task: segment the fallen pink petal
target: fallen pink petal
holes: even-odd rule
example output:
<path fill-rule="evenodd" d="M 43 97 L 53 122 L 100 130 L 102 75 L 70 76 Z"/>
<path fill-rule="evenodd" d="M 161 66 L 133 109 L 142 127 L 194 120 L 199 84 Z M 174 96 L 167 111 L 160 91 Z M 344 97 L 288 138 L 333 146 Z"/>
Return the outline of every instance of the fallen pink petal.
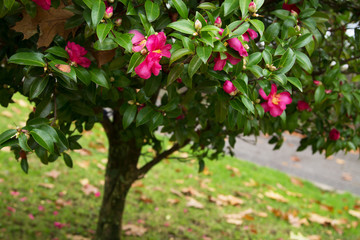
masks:
<path fill-rule="evenodd" d="M 10 194 L 13 196 L 19 196 L 20 193 L 17 191 L 10 191 Z"/>
<path fill-rule="evenodd" d="M 58 215 L 58 211 L 53 211 L 53 215 Z"/>
<path fill-rule="evenodd" d="M 39 205 L 38 208 L 39 211 L 44 211 L 45 208 L 43 207 L 45 206 Z"/>
<path fill-rule="evenodd" d="M 28 214 L 28 217 L 32 220 L 36 219 L 35 218 L 33 214 Z"/>
<path fill-rule="evenodd" d="M 95 192 L 97 193 L 94 193 L 95 198 L 96 197 L 100 197 L 101 193 L 99 192 Z"/>
<path fill-rule="evenodd" d="M 15 211 L 16 213 L 16 209 L 12 207 L 8 206 L 7 208 L 9 211 L 14 213 Z"/>

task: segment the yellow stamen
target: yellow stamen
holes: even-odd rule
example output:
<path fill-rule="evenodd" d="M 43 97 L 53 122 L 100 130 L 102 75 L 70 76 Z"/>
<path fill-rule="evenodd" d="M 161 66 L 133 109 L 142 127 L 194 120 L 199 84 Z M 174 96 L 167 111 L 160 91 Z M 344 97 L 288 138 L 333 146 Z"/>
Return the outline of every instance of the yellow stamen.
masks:
<path fill-rule="evenodd" d="M 161 50 L 160 49 L 158 50 L 153 51 L 153 52 L 158 53 L 162 54 L 161 53 Z"/>
<path fill-rule="evenodd" d="M 279 96 L 280 98 L 280 94 L 276 94 L 278 95 L 273 96 L 272 100 L 271 100 L 274 105 L 278 105 L 280 101 Z"/>

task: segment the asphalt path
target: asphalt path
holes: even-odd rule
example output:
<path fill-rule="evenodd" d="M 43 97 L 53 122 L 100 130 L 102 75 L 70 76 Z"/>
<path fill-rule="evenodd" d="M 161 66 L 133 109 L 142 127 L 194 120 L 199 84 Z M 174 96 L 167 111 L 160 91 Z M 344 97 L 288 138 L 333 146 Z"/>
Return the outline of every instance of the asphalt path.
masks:
<path fill-rule="evenodd" d="M 300 141 L 300 137 L 292 135 L 284 134 L 285 140 L 282 146 L 279 150 L 273 150 L 274 145 L 268 144 L 269 138 L 264 136 L 258 137 L 255 144 L 255 137 L 246 137 L 237 139 L 234 151 L 236 157 L 245 160 L 264 166 L 279 170 L 293 176 L 308 180 L 324 190 L 342 192 L 350 192 L 356 195 L 360 196 L 360 161 L 358 153 L 347 153 L 341 152 L 328 158 L 323 154 L 312 154 L 311 147 L 299 152 L 296 151 Z"/>

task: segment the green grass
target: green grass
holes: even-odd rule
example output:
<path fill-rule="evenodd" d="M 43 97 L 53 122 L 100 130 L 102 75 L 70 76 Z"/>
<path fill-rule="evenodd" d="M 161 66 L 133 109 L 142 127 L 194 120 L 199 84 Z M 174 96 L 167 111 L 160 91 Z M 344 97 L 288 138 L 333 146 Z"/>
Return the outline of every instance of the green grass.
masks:
<path fill-rule="evenodd" d="M 307 181 L 303 181 L 303 186 L 294 185 L 289 177 L 283 173 L 226 156 L 217 161 L 206 161 L 207 168 L 204 173 L 198 173 L 198 162 L 194 159 L 183 162 L 170 158 L 155 166 L 148 175 L 134 186 L 129 194 L 123 224 L 132 224 L 146 228 L 147 232 L 141 237 L 129 236 L 125 239 L 207 239 L 264 239 L 268 240 L 289 239 L 290 232 L 299 233 L 305 236 L 320 235 L 323 240 L 340 239 L 353 240 L 360 239 L 360 231 L 354 222 L 359 223 L 359 220 L 348 213 L 351 208 L 359 211 L 360 199 L 348 193 L 342 194 L 322 191 Z M 88 179 L 90 184 L 102 190 L 104 161 L 106 154 L 107 140 L 99 125 L 93 131 L 85 133 L 80 143 L 87 151 L 70 153 L 74 161 L 74 168 L 69 170 L 61 159 L 48 165 L 44 165 L 30 153 L 29 160 L 30 167 L 28 175 L 24 174 L 12 153 L 5 149 L 0 152 L 0 217 L 0 239 L 72 239 L 75 234 L 90 239 L 95 229 L 101 198 L 93 194 L 86 195 L 82 190 L 81 179 Z M 309 221 L 309 226 L 294 227 L 285 219 L 279 216 L 275 216 L 274 212 L 289 216 L 285 213 L 292 213 L 300 218 L 308 218 L 311 212 L 334 219 L 343 219 L 343 223 L 335 228 L 328 225 L 322 225 Z M 22 126 L 26 115 L 31 111 L 31 105 L 12 104 L 8 113 L 0 110 L 0 130 L 2 131 L 11 126 Z M 187 206 L 187 196 L 173 194 L 174 190 L 179 192 L 190 187 L 200 192 L 202 196 L 190 196 L 204 205 L 203 210 Z M 236 196 L 244 201 L 241 205 L 218 206 L 214 203 L 209 201 L 210 197 L 216 198 L 219 194 Z M 230 224 L 226 222 L 225 214 L 241 212 L 250 208 L 255 212 L 246 216 L 241 225 Z M 265 193 L 272 190 L 290 200 L 286 204 L 266 197 Z M 61 174 L 55 179 L 44 174 L 56 169 Z M 54 226 L 54 222 L 64 223 L 65 227 L 58 229 Z M 144 150 L 144 156 L 153 154 L 150 148 Z M 301 197 L 290 196 L 287 191 L 301 194 Z M 52 188 L 41 187 L 43 183 L 54 184 Z M 10 195 L 10 191 L 19 191 L 19 196 Z M 177 204 L 169 203 L 167 199 L 177 199 Z M 258 212 L 267 213 L 266 217 L 257 216 Z M 175 156 L 190 155 L 187 153 L 176 153 Z M 227 168 L 239 169 L 237 174 Z M 16 212 L 9 211 L 7 207 L 15 208 Z M 34 219 L 29 218 L 28 214 L 34 214 Z M 39 205 L 44 207 L 43 211 L 38 210 Z M 9 111 L 14 115 L 10 119 Z M 24 201 L 20 200 L 24 197 L 28 198 Z M 147 160 L 143 157 L 142 164 Z M 269 206 L 275 210 L 270 211 Z M 55 210 L 58 214 L 54 215 Z"/>

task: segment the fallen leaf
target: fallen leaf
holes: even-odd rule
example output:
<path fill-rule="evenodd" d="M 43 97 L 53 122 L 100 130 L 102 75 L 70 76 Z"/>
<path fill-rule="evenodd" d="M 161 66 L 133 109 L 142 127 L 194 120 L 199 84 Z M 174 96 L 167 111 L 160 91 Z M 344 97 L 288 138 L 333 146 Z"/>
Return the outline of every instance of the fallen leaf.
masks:
<path fill-rule="evenodd" d="M 88 185 L 84 185 L 82 188 L 82 190 L 85 194 L 86 195 L 95 194 L 100 191 L 99 190 L 97 187 L 96 187 L 90 184 L 86 184 Z"/>
<path fill-rule="evenodd" d="M 89 184 L 89 181 L 86 177 L 85 179 L 81 179 L 80 182 L 81 185 L 84 186 Z"/>
<path fill-rule="evenodd" d="M 346 181 L 352 181 L 352 177 L 350 173 L 343 173 L 342 175 L 342 179 Z"/>
<path fill-rule="evenodd" d="M 90 165 L 90 162 L 88 161 L 76 161 L 77 165 L 81 167 L 81 168 L 88 169 Z"/>
<path fill-rule="evenodd" d="M 351 215 L 360 219 L 360 211 L 353 210 L 349 210 L 348 213 Z"/>
<path fill-rule="evenodd" d="M 227 222 L 231 224 L 240 225 L 243 223 L 243 219 L 249 220 L 253 220 L 253 217 L 251 217 L 251 214 L 255 213 L 254 212 L 251 208 L 249 209 L 247 209 L 239 213 L 233 214 L 226 214 L 225 217 Z"/>
<path fill-rule="evenodd" d="M 237 219 L 232 219 L 230 218 L 226 220 L 226 222 L 231 224 L 240 225 L 243 223 L 243 220 Z"/>
<path fill-rule="evenodd" d="M 231 171 L 231 175 L 232 177 L 236 176 L 240 176 L 240 172 L 238 168 L 233 167 L 229 165 L 226 165 L 226 169 L 230 171 Z"/>
<path fill-rule="evenodd" d="M 225 206 L 229 205 L 234 206 L 243 204 L 244 202 L 243 200 L 234 196 L 230 195 L 223 195 L 221 194 L 216 197 L 217 198 L 211 197 L 209 197 L 209 200 L 219 206 Z"/>
<path fill-rule="evenodd" d="M 187 207 L 191 207 L 201 209 L 205 208 L 204 207 L 204 205 L 195 199 L 190 197 L 186 200 L 188 200 L 186 204 Z"/>
<path fill-rule="evenodd" d="M 248 182 L 244 182 L 244 184 L 243 182 L 244 186 L 249 187 L 254 187 L 258 185 L 259 184 L 255 181 L 253 181 L 255 180 L 251 178 Z"/>
<path fill-rule="evenodd" d="M 174 189 L 170 189 L 170 192 L 178 196 L 179 197 L 183 197 L 182 193 Z"/>
<path fill-rule="evenodd" d="M 204 197 L 205 195 L 201 193 L 192 187 L 190 186 L 191 187 L 184 188 L 180 191 L 185 195 L 190 196 L 200 197 Z"/>
<path fill-rule="evenodd" d="M 134 187 L 138 187 L 136 188 L 140 187 L 144 187 L 144 185 L 142 181 L 140 180 L 138 180 L 134 182 L 131 187 L 133 188 Z"/>
<path fill-rule="evenodd" d="M 301 161 L 299 157 L 295 156 L 291 156 L 291 161 L 296 162 L 300 162 Z"/>
<path fill-rule="evenodd" d="M 320 204 L 320 208 L 327 211 L 333 212 L 334 211 L 334 207 L 324 204 Z"/>
<path fill-rule="evenodd" d="M 48 183 L 40 183 L 39 186 L 50 189 L 53 189 L 54 188 L 54 184 Z"/>
<path fill-rule="evenodd" d="M 290 240 L 308 240 L 310 239 L 306 237 L 300 233 L 295 234 L 295 233 L 291 231 L 290 234 Z"/>
<path fill-rule="evenodd" d="M 339 225 L 340 223 L 340 221 L 339 220 L 331 219 L 327 217 L 322 216 L 315 213 L 310 213 L 309 217 L 308 219 L 312 222 L 318 223 L 322 225 L 330 224 L 332 226 Z"/>
<path fill-rule="evenodd" d="M 59 70 L 63 72 L 70 73 L 71 71 L 71 67 L 67 64 L 55 64 L 55 67 L 59 69 Z"/>
<path fill-rule="evenodd" d="M 91 239 L 80 235 L 76 235 L 66 234 L 67 239 L 70 240 L 89 240 Z"/>
<path fill-rule="evenodd" d="M 268 215 L 266 212 L 257 212 L 257 214 L 256 212 L 257 216 L 265 218 L 269 216 Z"/>
<path fill-rule="evenodd" d="M 167 199 L 167 202 L 171 204 L 172 205 L 178 204 L 180 201 L 179 199 Z"/>
<path fill-rule="evenodd" d="M 286 194 L 290 196 L 297 197 L 301 197 L 304 196 L 300 193 L 297 193 L 289 191 L 286 191 Z"/>
<path fill-rule="evenodd" d="M 81 156 L 91 156 L 92 154 L 92 152 L 90 150 L 86 149 L 76 149 L 72 151 L 79 153 Z"/>
<path fill-rule="evenodd" d="M 100 163 L 97 163 L 97 167 L 102 170 L 105 170 L 105 166 Z"/>
<path fill-rule="evenodd" d="M 321 236 L 317 235 L 311 235 L 306 237 L 310 240 L 321 240 Z"/>
<path fill-rule="evenodd" d="M 71 200 L 65 201 L 64 199 L 60 198 L 56 200 L 55 203 L 56 205 L 62 207 L 66 206 L 70 206 L 72 205 L 72 201 Z"/>
<path fill-rule="evenodd" d="M 13 116 L 14 115 L 10 112 L 5 110 L 6 111 L 2 111 L 1 114 L 3 116 L 8 118 L 12 118 Z"/>
<path fill-rule="evenodd" d="M 295 177 L 291 177 L 290 179 L 293 184 L 297 186 L 303 187 L 303 183 L 300 179 Z"/>
<path fill-rule="evenodd" d="M 73 29 L 65 29 L 65 22 L 75 14 L 65 9 L 64 4 L 60 3 L 60 5 L 57 9 L 51 8 L 47 11 L 42 9 L 41 7 L 37 6 L 37 14 L 35 18 L 32 18 L 25 10 L 23 13 L 23 19 L 17 23 L 12 29 L 18 32 L 22 32 L 24 34 L 24 38 L 28 39 L 38 32 L 38 25 L 40 32 L 38 42 L 38 47 L 49 46 L 55 36 L 57 35 L 62 36 L 65 40 L 69 34 L 75 30 Z"/>
<path fill-rule="evenodd" d="M 303 218 L 301 219 L 297 216 L 292 215 L 294 214 L 289 214 L 287 215 L 288 221 L 292 226 L 297 227 L 301 227 L 301 225 L 309 225 L 309 223 L 306 218 Z"/>
<path fill-rule="evenodd" d="M 147 229 L 141 226 L 139 226 L 132 224 L 127 224 L 122 226 L 122 229 L 125 233 L 125 235 L 130 236 L 136 236 L 141 237 L 147 230 Z"/>
<path fill-rule="evenodd" d="M 337 164 L 341 165 L 345 164 L 345 160 L 338 158 L 337 157 L 336 162 Z"/>
<path fill-rule="evenodd" d="M 269 198 L 273 199 L 279 202 L 283 202 L 285 203 L 289 201 L 281 195 L 275 192 L 271 191 L 267 191 L 266 193 L 265 191 L 265 196 Z"/>
<path fill-rule="evenodd" d="M 177 179 L 176 178 L 175 183 L 179 184 L 183 184 L 184 182 L 184 180 L 182 179 Z"/>
<path fill-rule="evenodd" d="M 54 179 L 58 178 L 58 177 L 61 173 L 60 172 L 56 170 L 52 170 L 52 171 L 45 173 L 45 175 Z"/>
<path fill-rule="evenodd" d="M 141 195 L 139 199 L 141 201 L 148 204 L 149 203 L 153 203 L 153 200 L 152 199 L 145 196 L 146 195 Z"/>

